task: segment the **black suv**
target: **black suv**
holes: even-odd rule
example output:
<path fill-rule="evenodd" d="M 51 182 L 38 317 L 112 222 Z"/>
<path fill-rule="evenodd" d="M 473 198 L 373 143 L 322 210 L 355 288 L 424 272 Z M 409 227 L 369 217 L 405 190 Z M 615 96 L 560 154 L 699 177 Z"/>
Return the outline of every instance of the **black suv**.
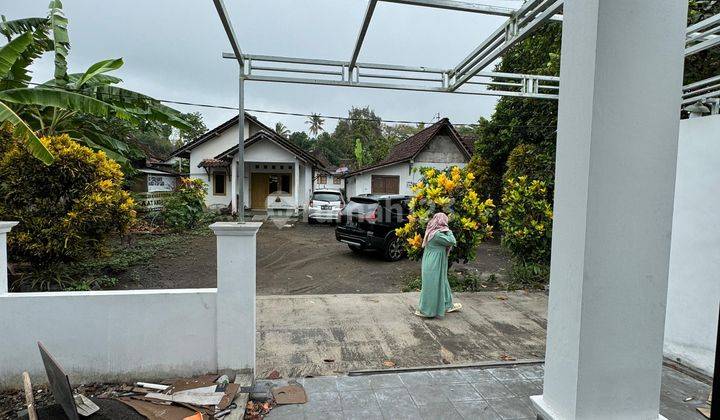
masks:
<path fill-rule="evenodd" d="M 347 205 L 341 210 L 339 220 L 335 232 L 337 240 L 347 244 L 353 252 L 359 252 L 364 249 L 375 249 L 381 251 L 385 259 L 389 261 L 397 261 L 403 257 L 404 251 L 401 241 L 395 234 L 395 229 L 404 225 L 407 221 L 407 216 L 410 212 L 408 206 L 410 197 L 401 195 L 364 195 L 351 198 Z"/>

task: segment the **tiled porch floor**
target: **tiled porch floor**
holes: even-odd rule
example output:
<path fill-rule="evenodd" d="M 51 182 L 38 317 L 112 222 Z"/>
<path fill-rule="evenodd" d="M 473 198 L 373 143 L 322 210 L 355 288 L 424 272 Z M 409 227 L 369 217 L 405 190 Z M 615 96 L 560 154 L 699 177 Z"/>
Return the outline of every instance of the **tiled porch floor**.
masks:
<path fill-rule="evenodd" d="M 536 419 L 528 396 L 542 394 L 543 365 L 536 364 L 510 367 L 450 369 L 354 376 L 332 376 L 297 379 L 305 388 L 309 400 L 307 404 L 278 406 L 266 417 L 271 420 L 290 419 L 444 419 L 505 420 Z M 705 419 L 694 409 L 707 399 L 709 386 L 669 368 L 664 368 L 661 401 L 661 414 L 670 419 L 684 420 Z M 279 386 L 287 384 L 287 380 L 258 380 L 257 384 Z M 683 401 L 688 397 L 694 397 L 689 402 Z"/>

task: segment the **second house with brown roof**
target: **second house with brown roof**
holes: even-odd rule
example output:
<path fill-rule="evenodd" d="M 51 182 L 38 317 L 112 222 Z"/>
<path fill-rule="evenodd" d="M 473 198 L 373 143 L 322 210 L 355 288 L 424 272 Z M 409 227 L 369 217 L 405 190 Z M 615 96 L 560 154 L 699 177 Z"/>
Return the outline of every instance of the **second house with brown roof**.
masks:
<path fill-rule="evenodd" d="M 470 142 L 463 139 L 447 118 L 444 118 L 396 145 L 391 151 L 387 158 L 378 163 L 347 173 L 345 180 L 346 192 L 348 197 L 366 194 L 392 194 L 413 195 L 410 187 L 420 179 L 421 175 L 416 169 L 428 167 L 443 170 L 455 165 L 463 167 L 469 162 L 472 155 L 472 146 Z"/>

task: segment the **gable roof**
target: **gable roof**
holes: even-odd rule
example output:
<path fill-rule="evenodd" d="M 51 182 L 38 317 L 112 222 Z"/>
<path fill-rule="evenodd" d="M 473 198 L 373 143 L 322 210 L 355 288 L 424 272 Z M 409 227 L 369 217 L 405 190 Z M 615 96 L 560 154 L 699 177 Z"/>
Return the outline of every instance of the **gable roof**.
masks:
<path fill-rule="evenodd" d="M 239 117 L 237 115 L 203 134 L 197 138 L 180 147 L 170 154 L 169 158 L 178 156 L 183 157 L 189 157 L 189 152 L 196 147 L 204 143 L 221 135 L 225 131 L 238 124 Z M 245 119 L 248 120 L 257 125 L 263 130 L 270 132 L 275 132 L 273 130 L 262 123 L 254 116 L 245 113 Z"/>
<path fill-rule="evenodd" d="M 380 162 L 350 172 L 345 176 L 351 176 L 358 175 L 365 172 L 396 164 L 413 160 L 436 136 L 445 131 L 455 143 L 461 151 L 469 159 L 472 155 L 472 151 L 451 123 L 448 118 L 443 118 L 436 123 L 422 130 L 410 137 L 394 146 L 387 157 Z"/>
<path fill-rule="evenodd" d="M 268 140 L 273 142 L 284 148 L 301 159 L 310 164 L 317 167 L 322 170 L 327 172 L 327 170 L 321 161 L 315 156 L 294 144 L 293 142 L 279 135 L 273 131 L 269 131 L 261 130 L 251 136 L 245 140 L 244 147 L 246 148 L 262 140 Z M 228 160 L 232 159 L 233 155 L 237 153 L 238 149 L 238 145 L 237 144 L 215 156 L 213 160 Z"/>

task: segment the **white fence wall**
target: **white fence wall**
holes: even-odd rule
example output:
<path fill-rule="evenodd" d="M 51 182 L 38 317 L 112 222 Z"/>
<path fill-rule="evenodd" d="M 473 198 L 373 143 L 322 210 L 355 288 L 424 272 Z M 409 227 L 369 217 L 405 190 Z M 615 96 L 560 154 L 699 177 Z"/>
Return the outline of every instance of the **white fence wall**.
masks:
<path fill-rule="evenodd" d="M 711 375 L 713 371 L 720 296 L 720 115 L 681 120 L 680 128 L 669 276 L 664 348 L 665 356 Z"/>
<path fill-rule="evenodd" d="M 178 376 L 179 371 L 185 374 L 198 374 L 217 370 L 216 337 L 216 289 L 182 290 L 28 293 L 15 293 L 0 297 L 0 317 L 2 321 L 0 345 L 0 387 L 19 386 L 21 371 L 28 370 L 35 381 L 46 382 L 45 373 L 38 350 L 37 341 L 42 341 L 70 375 L 74 382 L 119 380 L 123 381 L 141 378 L 149 380 Z"/>
<path fill-rule="evenodd" d="M 195 289 L 32 293 L 4 293 L 7 279 L 0 277 L 0 389 L 21 387 L 21 373 L 28 370 L 35 384 L 47 381 L 36 343 L 41 340 L 64 368 L 73 382 L 151 380 L 204 373 L 223 369 L 255 370 L 255 242 L 260 223 L 217 223 L 211 226 L 218 237 L 217 289 Z M 0 271 L 6 272 L 4 231 L 12 227 L 6 222 L 0 222 Z"/>

